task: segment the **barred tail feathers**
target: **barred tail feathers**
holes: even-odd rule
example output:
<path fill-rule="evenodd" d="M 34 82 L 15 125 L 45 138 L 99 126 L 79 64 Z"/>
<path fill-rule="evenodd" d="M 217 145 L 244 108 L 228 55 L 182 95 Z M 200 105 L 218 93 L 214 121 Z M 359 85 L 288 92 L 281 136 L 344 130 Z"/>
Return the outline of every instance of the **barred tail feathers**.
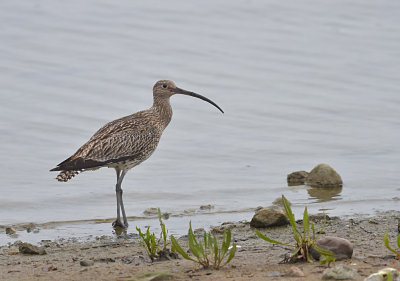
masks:
<path fill-rule="evenodd" d="M 75 176 L 81 172 L 82 171 L 76 170 L 68 170 L 66 171 L 62 171 L 57 175 L 56 179 L 61 182 L 66 182 L 71 179 Z"/>

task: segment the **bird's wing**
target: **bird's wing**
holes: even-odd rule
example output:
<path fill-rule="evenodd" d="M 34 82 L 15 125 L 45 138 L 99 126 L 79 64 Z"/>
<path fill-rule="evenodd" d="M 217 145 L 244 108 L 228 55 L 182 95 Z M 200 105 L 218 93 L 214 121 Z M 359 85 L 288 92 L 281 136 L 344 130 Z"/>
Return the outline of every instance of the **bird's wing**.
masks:
<path fill-rule="evenodd" d="M 53 171 L 62 170 L 79 170 L 99 167 L 127 160 L 136 160 L 140 162 L 146 159 L 155 149 L 159 141 L 162 132 L 159 127 L 148 122 L 142 122 L 146 119 L 139 115 L 134 118 L 128 116 L 112 121 L 101 128 L 90 138 L 88 142 L 83 145 L 69 158 L 59 164 Z"/>

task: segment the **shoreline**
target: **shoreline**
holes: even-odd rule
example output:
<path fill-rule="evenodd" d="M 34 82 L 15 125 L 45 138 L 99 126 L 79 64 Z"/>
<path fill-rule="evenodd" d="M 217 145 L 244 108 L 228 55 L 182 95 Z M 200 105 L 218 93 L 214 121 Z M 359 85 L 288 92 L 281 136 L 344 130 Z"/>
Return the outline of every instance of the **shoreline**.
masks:
<path fill-rule="evenodd" d="M 209 269 L 202 269 L 196 264 L 183 258 L 151 263 L 144 250 L 139 243 L 139 238 L 135 235 L 129 234 L 124 238 L 117 238 L 113 236 L 104 236 L 88 241 L 79 241 L 77 237 L 55 241 L 45 241 L 41 244 L 48 254 L 42 255 L 25 255 L 18 252 L 18 242 L 0 247 L 0 280 L 122 280 L 126 280 L 135 275 L 160 271 L 167 272 L 173 276 L 173 280 L 249 280 L 289 280 L 287 273 L 292 266 L 296 266 L 304 273 L 306 277 L 298 277 L 294 280 L 320 280 L 323 272 L 328 266 L 322 266 L 317 262 L 312 263 L 280 264 L 285 256 L 291 252 L 291 248 L 271 244 L 258 238 L 247 222 L 233 222 L 210 228 L 218 230 L 229 227 L 232 231 L 232 237 L 240 247 L 237 250 L 235 258 L 228 264 L 219 270 Z M 361 216 L 349 219 L 336 217 L 328 218 L 322 235 L 336 236 L 348 239 L 354 246 L 353 260 L 336 261 L 332 265 L 344 264 L 357 270 L 363 278 L 383 268 L 394 266 L 394 256 L 385 247 L 383 241 L 383 233 L 388 229 L 390 242 L 394 245 L 400 215 L 400 211 L 384 211 L 368 217 Z M 281 226 L 259 230 L 272 238 L 288 243 L 293 242 L 290 226 Z M 89 261 L 94 263 L 90 266 L 81 266 L 80 261 Z M 184 236 L 178 239 L 182 245 L 187 245 L 187 240 Z M 321 221 L 314 221 L 318 230 L 321 226 Z M 167 229 L 173 227 L 165 220 Z"/>

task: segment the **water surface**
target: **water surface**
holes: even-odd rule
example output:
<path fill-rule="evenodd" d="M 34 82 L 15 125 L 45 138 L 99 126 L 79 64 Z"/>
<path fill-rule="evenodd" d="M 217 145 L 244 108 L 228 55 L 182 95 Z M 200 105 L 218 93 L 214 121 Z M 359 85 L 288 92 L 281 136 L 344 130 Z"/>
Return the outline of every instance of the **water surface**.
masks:
<path fill-rule="evenodd" d="M 231 219 L 251 219 L 247 209 L 267 205 L 283 193 L 290 199 L 297 213 L 307 204 L 312 213 L 323 209 L 331 215 L 371 214 L 378 210 L 399 209 L 400 187 L 398 183 L 400 148 L 400 1 L 304 1 L 300 2 L 264 1 L 104 1 L 25 1 L 0 2 L 0 225 L 22 223 L 111 218 L 115 216 L 115 173 L 111 168 L 84 173 L 67 183 L 58 183 L 48 170 L 69 156 L 106 122 L 152 106 L 152 85 L 159 79 L 173 79 L 178 86 L 208 96 L 225 110 L 224 116 L 206 102 L 184 96 L 174 96 L 171 100 L 174 111 L 173 120 L 165 131 L 158 148 L 151 158 L 128 173 L 123 184 L 126 212 L 131 216 L 142 216 L 145 209 L 155 206 L 174 214 L 181 214 L 187 209 L 211 203 L 215 212 L 244 210 L 240 215 L 195 215 L 190 218 L 197 227 L 204 227 Z M 311 170 L 317 163 L 329 163 L 343 177 L 344 188 L 328 200 L 319 198 L 305 186 L 287 188 L 286 175 L 295 170 Z M 181 229 L 187 225 L 187 220 L 177 220 L 168 228 Z M 111 233 L 108 222 L 101 231 Z"/>

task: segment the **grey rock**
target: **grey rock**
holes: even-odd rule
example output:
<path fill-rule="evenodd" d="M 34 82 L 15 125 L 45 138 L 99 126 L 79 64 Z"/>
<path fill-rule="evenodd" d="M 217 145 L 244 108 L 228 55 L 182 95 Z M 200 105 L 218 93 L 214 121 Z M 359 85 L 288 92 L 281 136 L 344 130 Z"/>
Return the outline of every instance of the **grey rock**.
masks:
<path fill-rule="evenodd" d="M 148 216 L 157 215 L 158 215 L 158 208 L 152 207 L 149 208 L 143 211 L 144 215 Z"/>
<path fill-rule="evenodd" d="M 293 172 L 287 175 L 287 182 L 289 186 L 304 185 L 307 177 L 308 177 L 309 173 L 305 171 L 295 171 L 297 172 Z"/>
<path fill-rule="evenodd" d="M 312 187 L 336 187 L 340 186 L 344 183 L 343 182 L 340 176 L 333 168 L 326 164 L 318 164 L 317 166 L 313 168 L 306 179 L 306 184 Z"/>
<path fill-rule="evenodd" d="M 206 205 L 202 205 L 200 206 L 200 210 L 210 210 L 214 208 L 214 206 L 210 204 Z"/>
<path fill-rule="evenodd" d="M 82 260 L 81 262 L 80 260 L 80 265 L 83 266 L 90 266 L 94 265 L 94 261 L 92 260 Z"/>
<path fill-rule="evenodd" d="M 44 248 L 33 245 L 29 243 L 20 243 L 19 246 L 19 252 L 23 254 L 36 255 L 42 255 L 46 254 L 46 252 Z"/>
<path fill-rule="evenodd" d="M 6 234 L 11 235 L 16 233 L 16 232 L 15 228 L 11 227 L 6 227 L 5 230 Z"/>
<path fill-rule="evenodd" d="M 334 256 L 339 259 L 349 259 L 352 257 L 353 251 L 353 244 L 348 240 L 343 238 L 330 236 L 326 236 L 317 240 L 316 245 L 321 248 L 333 252 Z M 311 249 L 311 255 L 314 259 L 319 260 L 320 256 L 320 253 L 314 249 Z"/>
<path fill-rule="evenodd" d="M 250 223 L 250 227 L 263 228 L 268 227 L 285 225 L 289 224 L 289 222 L 283 210 L 275 206 L 271 206 L 271 207 L 264 208 L 258 211 L 253 217 Z"/>
<path fill-rule="evenodd" d="M 361 278 L 356 269 L 341 265 L 339 265 L 332 268 L 328 268 L 323 272 L 322 279 L 325 280 L 346 280 L 348 279 L 353 280 L 357 280 Z"/>
<path fill-rule="evenodd" d="M 381 270 L 380 270 L 376 273 L 372 274 L 363 280 L 366 281 L 386 281 L 389 274 L 391 274 L 392 280 L 393 281 L 400 281 L 400 272 L 397 270 L 393 268 L 385 268 Z"/>

